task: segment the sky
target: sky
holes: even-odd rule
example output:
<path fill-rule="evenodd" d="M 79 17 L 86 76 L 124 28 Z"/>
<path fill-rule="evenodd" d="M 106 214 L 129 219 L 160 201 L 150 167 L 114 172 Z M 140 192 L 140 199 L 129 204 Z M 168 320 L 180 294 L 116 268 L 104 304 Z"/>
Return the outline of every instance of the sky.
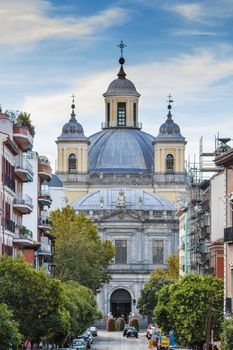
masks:
<path fill-rule="evenodd" d="M 174 99 L 172 111 L 174 121 L 180 125 L 181 132 L 188 142 L 186 155 L 186 159 L 198 159 L 199 149 L 199 138 L 203 136 L 205 151 L 213 151 L 215 136 L 219 133 L 220 137 L 233 137 L 232 97 L 233 85 L 233 0 L 209 0 L 193 1 L 171 0 L 10 0 L 0 0 L 0 103 L 3 110 L 21 110 L 30 113 L 32 121 L 36 128 L 34 148 L 40 155 L 47 155 L 54 167 L 56 156 L 56 138 L 61 134 L 62 126 L 69 120 L 71 111 L 71 94 L 76 94 L 76 113 L 78 121 L 82 124 L 86 137 L 99 131 L 104 120 L 104 99 L 102 95 L 119 70 L 120 51 L 117 46 L 122 39 L 127 46 L 124 50 L 125 70 L 128 79 L 132 80 L 141 95 L 139 109 L 139 120 L 142 124 L 144 131 L 156 136 L 160 125 L 165 121 L 167 113 L 167 97 L 170 93 Z"/>

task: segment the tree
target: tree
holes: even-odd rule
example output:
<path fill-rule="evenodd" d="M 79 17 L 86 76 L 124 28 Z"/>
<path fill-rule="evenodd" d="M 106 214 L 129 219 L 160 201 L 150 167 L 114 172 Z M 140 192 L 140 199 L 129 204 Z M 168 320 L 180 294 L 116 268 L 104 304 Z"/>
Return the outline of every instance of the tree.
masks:
<path fill-rule="evenodd" d="M 96 226 L 82 213 L 78 215 L 75 212 L 69 205 L 61 210 L 58 209 L 50 214 L 52 226 L 52 233 L 56 236 L 55 247 L 55 255 L 56 271 L 57 277 L 64 281 L 74 280 L 96 292 L 102 285 L 110 279 L 110 275 L 107 273 L 107 269 L 115 253 L 114 247 L 110 241 L 102 241 L 98 235 Z"/>
<path fill-rule="evenodd" d="M 167 267 L 167 269 L 157 268 L 151 273 L 151 278 L 165 278 L 176 281 L 179 279 L 179 257 L 177 254 L 173 254 L 169 256 L 166 261 Z"/>
<path fill-rule="evenodd" d="M 232 350 L 233 338 L 233 318 L 231 318 L 229 319 L 224 321 L 223 326 L 223 338 L 224 350 Z"/>
<path fill-rule="evenodd" d="M 67 312 L 64 308 L 64 298 L 62 285 L 59 280 L 50 278 L 42 271 L 35 270 L 33 267 L 25 263 L 19 258 L 14 260 L 9 257 L 5 256 L 0 259 L 0 303 L 6 303 L 13 314 L 14 319 L 19 323 L 19 329 L 24 338 L 31 340 L 32 343 L 38 343 L 42 337 L 52 339 L 57 337 L 57 332 L 62 333 L 61 343 L 69 331 L 69 318 Z"/>
<path fill-rule="evenodd" d="M 17 123 L 18 123 L 23 126 L 27 127 L 30 133 L 34 138 L 35 135 L 35 126 L 32 125 L 31 119 L 31 115 L 25 112 L 20 112 L 17 117 Z"/>
<path fill-rule="evenodd" d="M 97 305 L 95 297 L 93 293 L 90 289 L 86 287 L 81 285 L 74 281 L 70 281 L 64 284 L 65 296 L 66 294 L 65 305 L 66 309 L 69 311 L 70 319 L 70 335 L 75 336 L 79 335 L 97 318 L 99 314 L 97 309 Z"/>
<path fill-rule="evenodd" d="M 167 270 L 159 268 L 157 268 L 150 274 L 150 278 L 148 282 L 146 282 L 142 290 L 141 289 L 141 294 L 138 300 L 137 306 L 141 315 L 145 316 L 149 316 L 150 320 L 152 317 L 153 311 L 157 303 L 159 291 L 166 285 L 170 285 L 174 281 L 178 280 L 179 276 L 179 257 L 173 253 L 166 261 L 168 268 Z"/>
<path fill-rule="evenodd" d="M 0 349 L 3 350 L 8 350 L 12 345 L 14 348 L 18 348 L 21 343 L 21 335 L 19 332 L 19 327 L 18 323 L 13 320 L 13 315 L 11 311 L 8 308 L 6 304 L 0 304 Z"/>
<path fill-rule="evenodd" d="M 166 285 L 171 285 L 172 281 L 166 278 L 162 277 L 163 278 L 156 276 L 151 276 L 150 281 L 146 282 L 141 292 L 140 296 L 138 300 L 137 307 L 138 308 L 141 315 L 150 317 L 148 318 L 152 320 L 153 311 L 156 305 L 157 304 L 159 291 Z"/>
<path fill-rule="evenodd" d="M 212 315 L 212 327 L 216 338 L 220 337 L 221 324 L 223 320 L 223 282 L 213 276 L 187 275 L 183 277 L 176 283 L 164 288 L 159 292 L 158 299 L 158 303 L 154 310 L 154 314 L 155 320 L 159 322 L 167 332 L 171 326 L 174 329 L 179 343 L 182 345 L 201 346 L 205 342 L 207 334 L 208 314 Z"/>

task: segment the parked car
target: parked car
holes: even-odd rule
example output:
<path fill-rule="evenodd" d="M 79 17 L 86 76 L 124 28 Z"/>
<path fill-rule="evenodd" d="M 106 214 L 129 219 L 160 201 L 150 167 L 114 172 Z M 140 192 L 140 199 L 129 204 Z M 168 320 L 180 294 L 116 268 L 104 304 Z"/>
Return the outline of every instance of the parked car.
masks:
<path fill-rule="evenodd" d="M 77 339 L 83 339 L 84 340 L 86 344 L 86 348 L 89 349 L 91 348 L 91 343 L 89 338 L 88 335 L 83 334 L 83 335 L 78 336 Z"/>
<path fill-rule="evenodd" d="M 86 344 L 84 340 L 85 339 L 74 339 L 72 342 L 72 349 L 81 350 L 85 350 L 86 348 Z"/>
<path fill-rule="evenodd" d="M 91 344 L 93 343 L 93 338 L 90 330 L 87 329 L 83 334 L 83 335 L 87 335 L 90 340 Z"/>
<path fill-rule="evenodd" d="M 97 328 L 95 326 L 91 326 L 93 327 L 90 327 L 90 329 L 92 336 L 97 336 Z"/>
<path fill-rule="evenodd" d="M 123 336 L 126 336 L 127 334 L 127 333 L 129 326 L 130 325 L 126 324 L 125 325 L 123 332 Z"/>
<path fill-rule="evenodd" d="M 136 328 L 134 327 L 128 327 L 127 334 L 126 333 L 127 338 L 130 337 L 134 337 L 138 338 L 138 332 Z"/>

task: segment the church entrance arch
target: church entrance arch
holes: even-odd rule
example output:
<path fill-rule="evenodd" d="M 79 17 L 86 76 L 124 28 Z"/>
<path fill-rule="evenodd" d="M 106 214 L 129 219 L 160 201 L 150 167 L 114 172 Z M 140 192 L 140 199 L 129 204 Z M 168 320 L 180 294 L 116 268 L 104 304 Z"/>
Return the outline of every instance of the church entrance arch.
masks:
<path fill-rule="evenodd" d="M 132 302 L 130 293 L 127 290 L 123 289 L 117 289 L 111 294 L 110 303 L 110 310 L 113 316 L 114 317 L 118 317 L 123 316 L 126 320 L 131 310 L 131 308 Z"/>

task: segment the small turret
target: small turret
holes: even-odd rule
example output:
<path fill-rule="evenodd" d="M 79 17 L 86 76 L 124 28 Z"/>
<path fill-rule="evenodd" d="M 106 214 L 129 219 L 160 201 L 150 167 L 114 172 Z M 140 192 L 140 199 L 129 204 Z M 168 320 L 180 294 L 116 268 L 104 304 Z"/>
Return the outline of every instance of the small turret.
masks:
<path fill-rule="evenodd" d="M 62 129 L 62 134 L 58 137 L 56 142 L 57 144 L 58 160 L 57 173 L 88 173 L 88 151 L 89 139 L 84 135 L 84 131 L 82 125 L 77 121 L 75 113 L 75 104 L 74 95 L 72 95 L 72 102 L 71 109 L 72 109 L 70 121 L 64 125 Z"/>

